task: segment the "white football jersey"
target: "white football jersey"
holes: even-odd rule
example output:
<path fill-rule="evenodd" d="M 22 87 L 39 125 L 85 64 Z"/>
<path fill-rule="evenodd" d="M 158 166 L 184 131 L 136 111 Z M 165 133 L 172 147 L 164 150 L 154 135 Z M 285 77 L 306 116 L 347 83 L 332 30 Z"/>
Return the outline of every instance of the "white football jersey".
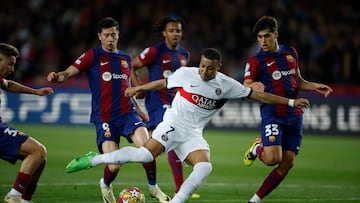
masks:
<path fill-rule="evenodd" d="M 195 129 L 202 130 L 216 112 L 225 104 L 228 99 L 242 99 L 248 97 L 252 90 L 234 79 L 220 72 L 219 71 L 214 79 L 207 81 L 202 80 L 200 76 L 198 67 L 185 67 L 177 70 L 167 78 L 167 88 L 179 88 L 173 100 L 171 107 L 167 109 L 164 116 L 164 120 L 173 121 L 185 127 Z"/>

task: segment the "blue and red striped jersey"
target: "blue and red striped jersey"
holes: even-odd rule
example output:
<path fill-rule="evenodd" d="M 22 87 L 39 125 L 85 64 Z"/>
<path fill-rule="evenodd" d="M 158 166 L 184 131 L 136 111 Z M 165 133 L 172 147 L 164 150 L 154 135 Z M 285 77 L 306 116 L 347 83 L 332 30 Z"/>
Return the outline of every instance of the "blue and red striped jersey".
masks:
<path fill-rule="evenodd" d="M 87 51 L 78 58 L 72 65 L 81 71 L 86 71 L 92 95 L 92 109 L 90 121 L 93 122 L 107 122 L 119 119 L 123 115 L 134 109 L 131 99 L 123 95 L 126 88 L 130 86 L 130 75 L 131 61 L 132 59 L 130 55 L 124 51 L 118 50 L 114 53 L 110 53 L 105 51 L 100 47 L 94 48 Z"/>
<path fill-rule="evenodd" d="M 188 51 L 183 46 L 179 45 L 176 50 L 172 50 L 167 47 L 164 41 L 152 46 L 151 46 L 143 50 L 141 54 L 139 55 L 139 59 L 144 65 L 148 67 L 149 77 L 150 81 L 152 81 L 165 78 L 174 72 L 174 71 L 183 66 L 186 66 L 189 60 L 190 55 Z M 175 89 L 161 89 L 163 90 L 148 91 L 146 92 L 145 103 L 147 111 L 151 112 L 158 108 L 163 108 L 164 105 L 170 105 L 176 92 Z"/>
<path fill-rule="evenodd" d="M 262 49 L 254 56 L 249 59 L 246 65 L 244 79 L 249 79 L 261 82 L 265 85 L 265 92 L 274 94 L 292 99 L 298 98 L 298 89 L 296 79 L 296 73 L 298 66 L 298 55 L 296 49 L 292 47 L 280 44 L 278 52 L 272 53 L 263 51 Z M 303 113 L 301 109 L 293 108 L 284 105 L 262 104 L 261 107 L 261 115 L 264 117 L 269 117 L 276 116 L 285 117 L 293 115 L 300 115 Z"/>

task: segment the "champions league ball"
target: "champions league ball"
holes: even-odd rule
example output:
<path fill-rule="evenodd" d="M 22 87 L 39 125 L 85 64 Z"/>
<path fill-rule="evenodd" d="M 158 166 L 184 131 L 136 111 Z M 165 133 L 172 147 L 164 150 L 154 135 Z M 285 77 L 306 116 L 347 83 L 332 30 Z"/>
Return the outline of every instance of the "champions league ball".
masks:
<path fill-rule="evenodd" d="M 118 203 L 145 203 L 145 196 L 144 194 L 139 188 L 135 187 L 129 187 L 122 190 L 119 195 Z"/>

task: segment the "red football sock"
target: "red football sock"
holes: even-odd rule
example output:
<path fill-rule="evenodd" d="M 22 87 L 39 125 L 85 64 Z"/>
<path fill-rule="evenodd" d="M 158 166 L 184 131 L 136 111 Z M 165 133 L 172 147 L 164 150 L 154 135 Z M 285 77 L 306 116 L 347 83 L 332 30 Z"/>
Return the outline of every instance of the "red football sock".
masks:
<path fill-rule="evenodd" d="M 156 183 L 156 175 L 157 177 L 156 170 L 156 161 L 155 159 L 151 162 L 147 163 L 143 163 L 143 166 L 146 172 L 147 178 L 148 180 L 148 184 L 151 185 L 155 185 Z"/>
<path fill-rule="evenodd" d="M 268 176 L 264 181 L 260 188 L 259 189 L 256 193 L 261 199 L 267 195 L 273 190 L 281 183 L 284 178 L 284 177 L 279 174 L 275 168 Z"/>
<path fill-rule="evenodd" d="M 34 183 L 31 182 L 27 187 L 22 196 L 23 199 L 26 200 L 30 200 L 32 199 L 32 195 L 33 195 L 36 189 L 37 185 L 38 184 Z"/>
<path fill-rule="evenodd" d="M 181 186 L 184 181 L 182 164 L 181 159 L 180 161 L 174 150 L 170 150 L 172 151 L 168 152 L 168 161 L 171 168 L 175 184 L 175 192 L 178 192 Z"/>
<path fill-rule="evenodd" d="M 32 198 L 33 194 L 34 194 L 38 184 L 39 179 L 44 169 L 46 164 L 46 160 L 43 161 L 43 162 L 36 170 L 32 175 L 31 179 L 27 186 L 22 194 L 22 199 L 30 201 Z"/>
<path fill-rule="evenodd" d="M 104 174 L 103 179 L 104 177 L 104 183 L 109 186 L 110 186 L 110 185 L 116 177 L 118 173 L 118 171 L 114 172 L 111 172 L 108 165 L 107 164 L 104 168 Z"/>
<path fill-rule="evenodd" d="M 23 193 L 26 188 L 29 184 L 31 180 L 31 175 L 26 174 L 21 172 L 19 172 L 13 185 L 13 188 L 21 193 Z"/>

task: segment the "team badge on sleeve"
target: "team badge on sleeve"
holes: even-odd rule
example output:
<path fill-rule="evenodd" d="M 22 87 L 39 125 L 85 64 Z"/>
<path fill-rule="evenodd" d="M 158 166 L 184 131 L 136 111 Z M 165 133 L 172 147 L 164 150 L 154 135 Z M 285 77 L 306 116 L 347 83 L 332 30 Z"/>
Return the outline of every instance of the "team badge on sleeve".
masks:
<path fill-rule="evenodd" d="M 215 91 L 216 96 L 217 95 L 221 95 L 222 92 L 220 88 L 217 88 Z"/>

